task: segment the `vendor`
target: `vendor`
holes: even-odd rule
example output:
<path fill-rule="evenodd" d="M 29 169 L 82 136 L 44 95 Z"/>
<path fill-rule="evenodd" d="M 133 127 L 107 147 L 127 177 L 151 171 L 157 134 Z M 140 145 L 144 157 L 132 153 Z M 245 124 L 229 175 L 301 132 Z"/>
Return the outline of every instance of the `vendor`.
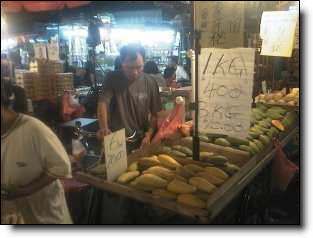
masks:
<path fill-rule="evenodd" d="M 189 75 L 188 74 L 185 70 L 183 66 L 179 65 L 179 60 L 178 56 L 172 56 L 170 59 L 169 65 L 167 66 L 172 67 L 174 67 L 176 70 L 176 76 L 177 82 L 186 81 L 190 81 Z"/>
<path fill-rule="evenodd" d="M 140 45 L 130 44 L 122 48 L 120 52 L 121 70 L 112 72 L 108 74 L 107 79 L 102 91 L 102 94 L 99 99 L 98 110 L 98 116 L 101 130 L 97 133 L 100 139 L 114 131 L 125 128 L 127 138 L 136 134 L 136 142 L 133 146 L 133 149 L 149 144 L 157 128 L 157 115 L 161 110 L 161 102 L 158 85 L 150 75 L 143 73 L 145 53 L 144 49 Z"/>
<path fill-rule="evenodd" d="M 11 100 L 15 100 L 8 92 L 7 83 L 6 85 L 1 78 L 1 188 L 2 198 L 13 202 L 23 217 L 25 224 L 71 224 L 72 222 L 66 202 L 63 187 L 59 178 L 71 178 L 71 167 L 69 158 L 64 148 L 58 138 L 50 129 L 37 119 L 23 114 L 18 113 L 9 108 Z"/>
<path fill-rule="evenodd" d="M 164 78 L 166 81 L 166 83 L 167 87 L 172 88 L 177 88 L 178 86 L 177 82 L 176 81 L 176 69 L 173 67 L 167 67 L 164 71 Z"/>

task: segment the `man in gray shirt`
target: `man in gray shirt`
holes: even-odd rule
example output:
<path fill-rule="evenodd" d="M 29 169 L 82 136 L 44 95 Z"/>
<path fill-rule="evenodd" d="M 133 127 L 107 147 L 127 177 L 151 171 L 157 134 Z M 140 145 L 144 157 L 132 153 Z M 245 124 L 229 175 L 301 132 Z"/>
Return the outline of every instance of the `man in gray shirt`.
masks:
<path fill-rule="evenodd" d="M 106 82 L 102 90 L 98 105 L 98 114 L 100 129 L 98 136 L 100 139 L 114 131 L 125 128 L 127 138 L 135 133 L 141 146 L 149 144 L 157 128 L 157 115 L 160 110 L 161 112 L 161 101 L 158 86 L 154 78 L 147 74 L 143 73 L 145 52 L 141 46 L 132 44 L 122 47 L 120 54 L 121 67 L 120 70 L 110 72 L 107 76 Z"/>

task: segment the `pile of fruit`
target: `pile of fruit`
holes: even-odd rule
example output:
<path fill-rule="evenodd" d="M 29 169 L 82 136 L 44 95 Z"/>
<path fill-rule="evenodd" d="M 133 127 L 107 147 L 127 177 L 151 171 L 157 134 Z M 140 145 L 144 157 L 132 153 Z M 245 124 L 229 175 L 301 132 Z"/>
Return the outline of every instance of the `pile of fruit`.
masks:
<path fill-rule="evenodd" d="M 289 111 L 279 106 L 273 106 L 265 105 L 261 103 L 257 103 L 256 108 L 253 108 L 251 114 L 251 120 L 250 122 L 251 126 L 249 130 L 249 136 L 245 139 L 241 139 L 219 134 L 201 134 L 199 137 L 201 142 L 214 144 L 228 148 L 230 147 L 234 149 L 237 149 L 249 152 L 250 156 L 260 153 L 266 149 L 271 142 L 273 138 L 278 136 L 281 132 L 286 131 L 289 127 L 295 123 L 298 117 L 297 113 L 293 111 Z M 180 148 L 172 148 L 172 151 L 166 151 L 174 156 L 178 156 L 190 158 L 192 156 L 192 152 L 187 150 L 189 148 L 178 149 Z M 188 144 L 192 144 L 192 137 L 186 137 L 181 140 Z M 213 154 L 211 158 L 217 157 L 223 157 L 221 156 Z"/>
<path fill-rule="evenodd" d="M 240 170 L 236 165 L 232 170 L 224 168 L 225 163 L 218 163 L 223 165 L 219 167 L 209 163 L 204 163 L 200 165 L 192 163 L 184 165 L 181 164 L 171 156 L 164 154 L 159 154 L 158 156 L 144 157 L 133 163 L 128 167 L 128 171 L 119 176 L 116 182 L 125 185 L 129 186 L 135 189 L 150 193 L 157 198 L 162 198 L 175 201 L 186 206 L 203 209 L 205 208 L 210 195 L 230 177 L 234 172 Z"/>
<path fill-rule="evenodd" d="M 266 94 L 261 94 L 257 96 L 255 101 L 260 103 L 269 104 L 281 105 L 292 106 L 299 106 L 299 88 L 293 88 L 290 93 L 286 95 L 283 91 L 278 92 L 274 93 Z"/>

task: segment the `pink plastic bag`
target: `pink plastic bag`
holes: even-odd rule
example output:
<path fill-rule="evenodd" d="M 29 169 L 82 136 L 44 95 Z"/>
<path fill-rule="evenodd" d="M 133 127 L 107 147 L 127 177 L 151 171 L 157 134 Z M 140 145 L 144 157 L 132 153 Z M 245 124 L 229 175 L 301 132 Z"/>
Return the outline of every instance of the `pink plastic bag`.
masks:
<path fill-rule="evenodd" d="M 85 108 L 73 100 L 72 96 L 69 92 L 65 92 L 65 93 L 62 99 L 62 117 L 64 122 L 72 120 L 79 117 L 85 112 Z"/>
<path fill-rule="evenodd" d="M 165 120 L 164 120 L 159 128 L 157 133 L 153 139 L 151 143 L 154 144 L 155 144 L 159 143 L 162 139 L 167 138 L 175 133 L 180 125 L 183 123 L 184 108 L 184 104 L 176 104 L 176 106 L 171 112 Z"/>
<path fill-rule="evenodd" d="M 273 166 L 272 171 L 273 189 L 278 189 L 284 192 L 287 188 L 294 175 L 299 172 L 299 167 L 290 161 L 288 159 L 283 151 L 281 143 L 277 140 L 274 140 L 273 143 L 276 149 L 276 157 L 275 157 Z"/>

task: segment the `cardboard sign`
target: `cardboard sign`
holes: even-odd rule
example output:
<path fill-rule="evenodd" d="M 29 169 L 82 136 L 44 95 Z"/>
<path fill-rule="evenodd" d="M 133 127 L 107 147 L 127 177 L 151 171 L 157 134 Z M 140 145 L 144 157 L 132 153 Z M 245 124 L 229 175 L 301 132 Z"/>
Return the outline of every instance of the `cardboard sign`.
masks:
<path fill-rule="evenodd" d="M 294 42 L 296 27 L 298 16 L 298 11 L 272 11 L 270 12 L 263 12 L 262 17 L 260 29 L 260 36 L 262 39 L 262 46 L 261 55 L 287 57 L 291 57 Z"/>
<path fill-rule="evenodd" d="M 105 156 L 106 160 L 107 180 L 112 181 L 116 180 L 121 174 L 127 170 L 127 155 L 126 148 L 125 129 L 122 129 L 104 138 Z"/>
<path fill-rule="evenodd" d="M 49 60 L 55 61 L 59 61 L 59 46 L 57 42 L 53 42 L 47 45 L 48 56 Z"/>
<path fill-rule="evenodd" d="M 196 10 L 195 17 L 196 29 L 201 31 L 201 35 L 200 44 L 202 48 L 208 48 L 212 47 L 219 48 L 227 48 L 244 47 L 244 5 L 244 1 L 195 1 L 195 6 Z"/>
<path fill-rule="evenodd" d="M 298 15 L 297 21 L 295 33 L 294 42 L 294 49 L 299 49 L 299 17 Z"/>
<path fill-rule="evenodd" d="M 46 46 L 45 44 L 37 43 L 38 44 L 34 44 L 34 49 L 35 59 L 47 59 Z"/>
<path fill-rule="evenodd" d="M 262 90 L 263 94 L 266 94 L 267 92 L 267 85 L 266 81 L 262 81 Z"/>
<path fill-rule="evenodd" d="M 210 48 L 208 49 L 201 49 L 201 54 L 199 58 L 199 131 L 203 133 L 215 133 L 228 135 L 240 138 L 247 138 L 250 125 L 250 115 L 252 102 L 255 50 L 247 48 L 225 49 L 220 49 Z"/>

